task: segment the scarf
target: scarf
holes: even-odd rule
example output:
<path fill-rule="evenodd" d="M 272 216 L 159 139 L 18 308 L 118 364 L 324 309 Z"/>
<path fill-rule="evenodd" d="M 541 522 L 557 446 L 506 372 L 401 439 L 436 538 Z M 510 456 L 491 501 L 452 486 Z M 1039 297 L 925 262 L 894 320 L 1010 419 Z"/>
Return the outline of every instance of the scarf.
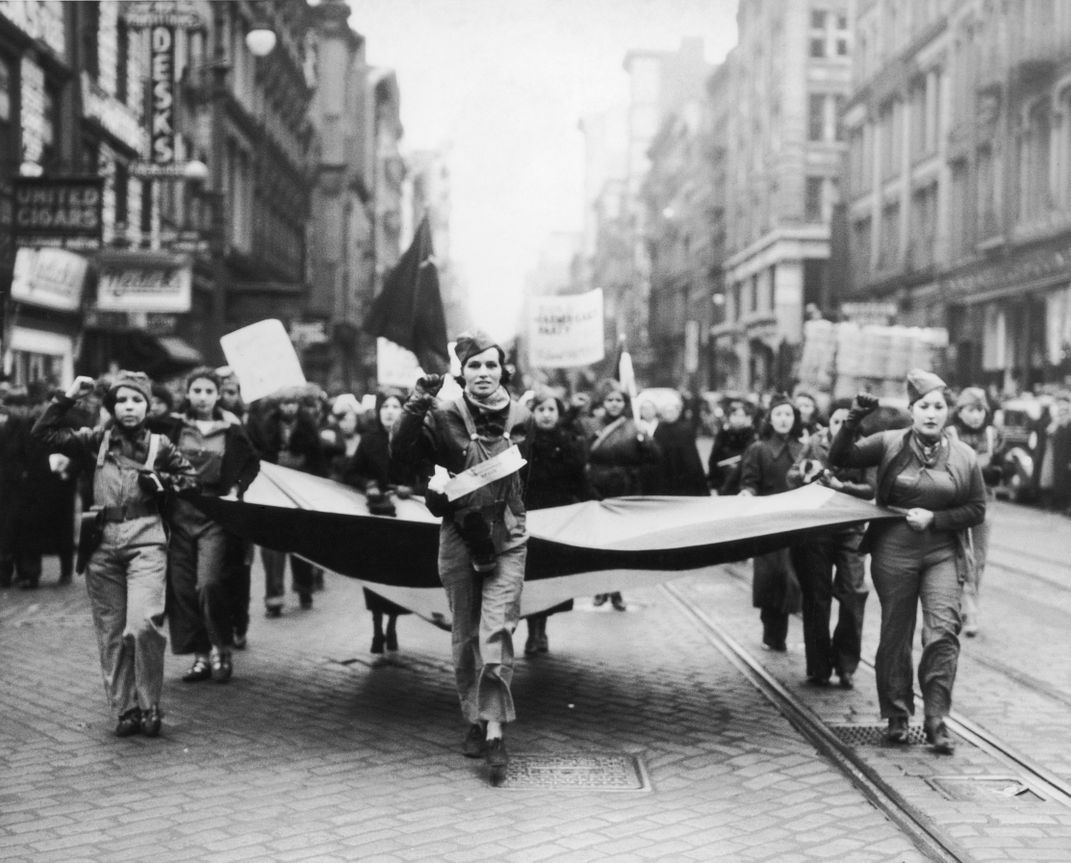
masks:
<path fill-rule="evenodd" d="M 481 411 L 485 413 L 491 413 L 500 411 L 508 407 L 510 403 L 510 397 L 504 386 L 500 385 L 496 390 L 484 398 L 480 398 L 466 390 L 465 397 L 469 402 Z"/>
<path fill-rule="evenodd" d="M 911 438 L 911 445 L 916 455 L 921 461 L 925 468 L 934 468 L 937 464 L 947 444 L 946 438 L 943 434 L 932 444 L 926 444 L 917 433 L 912 433 Z"/>

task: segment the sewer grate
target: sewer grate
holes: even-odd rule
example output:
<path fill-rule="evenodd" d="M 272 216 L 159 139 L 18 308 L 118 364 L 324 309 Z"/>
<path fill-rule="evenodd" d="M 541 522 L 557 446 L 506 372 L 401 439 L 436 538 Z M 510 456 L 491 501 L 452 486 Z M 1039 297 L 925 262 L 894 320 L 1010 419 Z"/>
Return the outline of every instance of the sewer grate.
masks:
<path fill-rule="evenodd" d="M 1018 777 L 977 775 L 973 776 L 933 777 L 926 781 L 947 799 L 954 801 L 977 801 L 982 802 L 1000 800 L 1020 802 L 1042 802 L 1046 798 Z"/>
<path fill-rule="evenodd" d="M 896 744 L 888 743 L 885 738 L 887 726 L 883 725 L 832 724 L 829 727 L 839 739 L 843 743 L 850 746 L 880 746 L 899 747 L 905 744 Z M 925 732 L 921 726 L 911 726 L 909 730 L 909 743 L 916 745 L 926 745 Z"/>
<path fill-rule="evenodd" d="M 651 791 L 651 784 L 645 767 L 639 758 L 625 754 L 604 752 L 530 754 L 512 753 L 502 788 L 516 790 L 553 789 L 574 789 L 611 791 Z"/>

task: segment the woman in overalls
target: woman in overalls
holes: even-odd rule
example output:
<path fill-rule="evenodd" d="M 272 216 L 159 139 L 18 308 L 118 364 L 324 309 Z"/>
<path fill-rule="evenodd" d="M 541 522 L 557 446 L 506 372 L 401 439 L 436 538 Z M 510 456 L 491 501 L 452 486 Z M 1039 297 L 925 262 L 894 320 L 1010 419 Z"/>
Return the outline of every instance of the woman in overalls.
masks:
<path fill-rule="evenodd" d="M 447 594 L 452 615 L 453 665 L 462 711 L 470 726 L 463 750 L 466 757 L 484 757 L 494 773 L 504 771 L 508 757 L 502 738 L 504 725 L 517 717 L 511 692 L 514 659 L 513 634 L 519 618 L 527 548 L 526 521 L 518 457 L 516 468 L 444 506 L 438 557 L 439 574 Z M 441 375 L 422 376 L 406 403 L 391 440 L 391 458 L 401 466 L 426 472 L 429 465 L 439 465 L 455 476 L 512 448 L 510 433 L 527 419 L 527 411 L 513 400 L 503 385 L 509 378 L 503 349 L 485 334 L 459 336 L 454 349 L 462 368 L 458 380 L 464 394 L 454 401 L 440 402 L 435 398 L 444 381 Z"/>
<path fill-rule="evenodd" d="M 173 531 L 169 552 L 167 609 L 172 651 L 177 655 L 193 655 L 193 663 L 181 679 L 186 683 L 212 679 L 223 684 L 232 677 L 233 617 L 233 585 L 227 565 L 228 542 L 233 542 L 221 525 L 206 516 L 189 501 L 178 499 L 172 503 L 171 520 Z M 202 493 L 216 496 L 231 495 L 240 498 L 259 472 L 259 460 L 243 427 L 234 415 L 224 413 L 219 406 L 221 379 L 212 368 L 199 367 L 188 375 L 184 411 L 173 418 L 166 434 L 192 464 L 199 476 Z"/>
<path fill-rule="evenodd" d="M 95 388 L 92 378 L 78 376 L 64 395 L 53 400 L 32 431 L 48 448 L 62 451 L 80 463 L 93 465 L 93 505 L 99 508 L 101 539 L 86 565 L 86 583 L 97 636 L 106 695 L 118 713 L 117 736 L 159 735 L 161 724 L 160 708 L 166 639 L 162 626 L 164 616 L 167 534 L 161 512 L 162 498 L 169 492 L 196 488 L 197 480 L 191 465 L 165 436 L 149 433 L 144 423 L 151 396 L 151 381 L 141 372 L 120 372 L 109 388 L 103 404 L 114 418 L 102 429 L 64 427 L 64 417 L 76 401 Z"/>

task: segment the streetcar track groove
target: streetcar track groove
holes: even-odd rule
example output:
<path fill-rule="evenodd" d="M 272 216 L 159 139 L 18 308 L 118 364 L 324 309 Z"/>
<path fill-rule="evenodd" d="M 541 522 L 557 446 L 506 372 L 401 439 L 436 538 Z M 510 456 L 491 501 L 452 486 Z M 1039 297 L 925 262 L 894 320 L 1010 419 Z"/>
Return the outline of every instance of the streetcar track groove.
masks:
<path fill-rule="evenodd" d="M 924 812 L 910 803 L 886 781 L 850 747 L 844 744 L 828 725 L 798 698 L 793 695 L 744 648 L 704 613 L 688 603 L 678 588 L 672 584 L 662 584 L 659 588 L 668 595 L 682 614 L 693 622 L 711 644 L 758 689 L 761 694 L 791 723 L 793 727 L 863 794 L 866 799 L 894 823 L 926 858 L 943 863 L 956 863 L 971 857 L 956 840 L 949 836 Z"/>
<path fill-rule="evenodd" d="M 953 711 L 947 719 L 950 729 L 960 737 L 999 761 L 1005 766 L 1018 772 L 1027 783 L 1048 798 L 1071 808 L 1071 784 L 1028 756 L 1020 752 L 991 732 L 967 717 Z M 993 669 L 1007 676 L 1018 684 L 1029 687 L 1025 676 L 1011 666 Z M 729 563 L 725 568 L 737 584 L 745 584 L 747 575 Z M 873 661 L 861 657 L 860 666 L 873 675 L 874 671 Z M 1057 690 L 1042 683 L 1039 693 L 1051 697 Z M 986 662 L 973 653 L 968 653 L 969 658 L 985 666 Z M 1064 695 L 1054 699 L 1060 703 L 1064 703 Z M 916 690 L 915 695 L 921 700 L 921 693 Z M 796 619 L 800 619 L 801 615 L 795 614 Z"/>

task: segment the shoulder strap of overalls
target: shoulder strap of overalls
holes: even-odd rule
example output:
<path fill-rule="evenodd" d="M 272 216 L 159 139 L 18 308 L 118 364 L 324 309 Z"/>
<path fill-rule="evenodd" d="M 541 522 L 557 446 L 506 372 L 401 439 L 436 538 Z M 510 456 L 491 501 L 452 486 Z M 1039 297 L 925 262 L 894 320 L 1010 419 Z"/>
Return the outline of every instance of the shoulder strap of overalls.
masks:
<path fill-rule="evenodd" d="M 153 433 L 150 438 L 147 457 L 144 466 L 146 470 L 153 470 L 159 450 L 161 435 Z"/>
<path fill-rule="evenodd" d="M 96 467 L 99 469 L 104 465 L 108 449 L 110 445 L 111 431 L 109 428 L 104 434 L 98 451 L 96 462 Z"/>
<path fill-rule="evenodd" d="M 465 425 L 466 431 L 469 436 L 470 440 L 476 440 L 478 436 L 475 425 L 474 420 L 463 396 L 454 401 Z"/>

